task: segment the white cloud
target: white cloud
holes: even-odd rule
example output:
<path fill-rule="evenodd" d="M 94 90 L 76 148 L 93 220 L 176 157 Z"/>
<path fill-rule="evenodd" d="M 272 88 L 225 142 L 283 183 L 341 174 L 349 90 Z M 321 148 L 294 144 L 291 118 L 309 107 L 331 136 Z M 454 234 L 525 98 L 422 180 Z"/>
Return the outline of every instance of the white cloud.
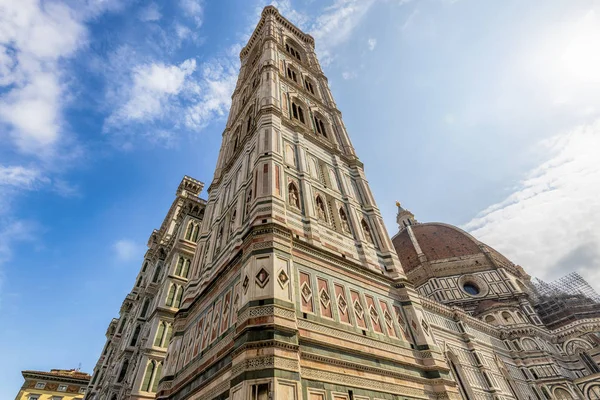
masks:
<path fill-rule="evenodd" d="M 194 20 L 198 28 L 202 25 L 204 15 L 204 11 L 203 0 L 180 0 L 180 6 L 186 16 Z"/>
<path fill-rule="evenodd" d="M 357 73 L 356 72 L 352 72 L 346 71 L 342 73 L 342 78 L 345 80 L 355 79 L 357 77 Z"/>
<path fill-rule="evenodd" d="M 37 169 L 20 166 L 4 166 L 0 165 L 0 186 L 5 186 L 3 185 L 27 189 L 33 189 L 38 183 L 49 181 L 46 177 L 42 176 L 41 172 Z"/>
<path fill-rule="evenodd" d="M 489 207 L 464 226 L 475 236 L 491 245 L 525 268 L 532 275 L 544 279 L 553 279 L 572 271 L 578 271 L 600 290 L 600 232 L 597 228 L 600 224 L 600 197 L 598 193 L 600 186 L 600 120 L 592 124 L 579 127 L 542 143 L 543 149 L 549 153 L 547 161 L 531 171 L 523 182 L 503 201 Z"/>
<path fill-rule="evenodd" d="M 131 72 L 131 79 L 118 90 L 122 100 L 122 104 L 118 105 L 116 110 L 107 121 L 109 126 L 131 121 L 146 122 L 161 118 L 171 112 L 171 102 L 187 85 L 186 79 L 196 70 L 196 61 L 191 58 L 178 65 L 167 65 L 160 63 L 153 63 L 134 66 Z"/>
<path fill-rule="evenodd" d="M 143 21 L 149 22 L 152 21 L 157 21 L 161 19 L 162 15 L 158 6 L 156 3 L 150 3 L 149 5 L 142 9 L 139 15 L 139 18 Z"/>
<path fill-rule="evenodd" d="M 375 49 L 377 42 L 378 41 L 374 38 L 369 38 L 368 41 L 367 40 L 369 50 L 372 51 Z"/>
<path fill-rule="evenodd" d="M 20 1 L 0 0 L 0 73 L 1 71 L 0 86 L 7 87 L 0 99 L 0 121 L 8 127 L 10 136 L 21 151 L 30 153 L 37 152 L 55 144 L 60 138 L 63 123 L 61 114 L 67 98 L 60 61 L 73 55 L 86 42 L 86 30 L 71 8 L 63 4 L 48 2 L 42 4 L 36 0 L 24 0 Z"/>
<path fill-rule="evenodd" d="M 141 257 L 144 251 L 144 247 L 131 240 L 127 239 L 121 239 L 113 244 L 113 249 L 115 252 L 116 257 L 118 261 L 123 262 L 133 261 L 137 258 Z"/>
<path fill-rule="evenodd" d="M 237 62 L 232 60 L 233 56 L 228 58 L 216 59 L 202 65 L 198 89 L 199 96 L 195 104 L 187 108 L 185 119 L 186 126 L 197 129 L 203 128 L 215 117 L 224 117 L 227 113 L 231 105 L 231 95 L 235 87 L 237 80 Z"/>
<path fill-rule="evenodd" d="M 348 40 L 354 30 L 359 24 L 370 8 L 374 4 L 375 0 L 336 0 L 334 4 L 326 8 L 324 13 L 318 17 L 310 30 L 320 51 L 320 60 L 325 65 L 329 64 L 333 59 L 332 52 L 332 48 Z"/>

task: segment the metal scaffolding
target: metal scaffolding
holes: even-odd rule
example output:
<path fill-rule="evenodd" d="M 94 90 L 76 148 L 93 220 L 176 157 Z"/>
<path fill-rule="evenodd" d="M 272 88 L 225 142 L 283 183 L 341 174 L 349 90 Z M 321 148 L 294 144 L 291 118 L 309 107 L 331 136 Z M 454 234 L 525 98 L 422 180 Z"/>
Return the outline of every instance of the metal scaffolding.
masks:
<path fill-rule="evenodd" d="M 550 297 L 581 295 L 597 303 L 600 303 L 600 296 L 578 272 L 573 272 L 549 283 L 548 283 L 536 278 L 532 282 L 536 291 L 539 296 Z"/>
<path fill-rule="evenodd" d="M 578 273 L 574 272 L 549 283 L 536 279 L 532 281 L 533 287 L 533 297 L 536 311 L 543 322 L 548 328 L 553 329 L 584 318 L 595 318 L 600 316 L 600 296 Z"/>

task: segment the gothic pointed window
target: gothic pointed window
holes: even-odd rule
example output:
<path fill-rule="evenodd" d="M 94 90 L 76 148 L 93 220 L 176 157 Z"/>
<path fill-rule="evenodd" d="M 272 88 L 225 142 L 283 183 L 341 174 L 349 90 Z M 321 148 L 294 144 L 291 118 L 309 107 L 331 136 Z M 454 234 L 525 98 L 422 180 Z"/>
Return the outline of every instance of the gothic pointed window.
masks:
<path fill-rule="evenodd" d="M 157 332 L 155 338 L 154 343 L 153 345 L 157 347 L 161 347 L 163 342 L 164 337 L 166 328 L 166 322 L 162 321 L 161 321 L 158 326 Z"/>
<path fill-rule="evenodd" d="M 148 363 L 142 383 L 141 388 L 142 391 L 149 392 L 151 388 L 151 384 L 152 378 L 154 374 L 156 366 L 156 362 L 153 360 Z"/>
<path fill-rule="evenodd" d="M 180 276 L 181 274 L 184 262 L 184 258 L 183 257 L 179 257 L 177 265 L 175 271 L 175 275 Z"/>
<path fill-rule="evenodd" d="M 321 116 L 317 114 L 318 115 L 315 115 L 313 119 L 314 119 L 315 129 L 317 133 L 323 135 L 326 139 L 328 136 L 325 125 Z"/>
<path fill-rule="evenodd" d="M 321 197 L 318 194 L 315 201 L 317 210 L 317 215 L 320 221 L 321 220 L 327 222 L 326 212 L 325 207 L 325 205 Z"/>
<path fill-rule="evenodd" d="M 195 225 L 191 240 L 194 242 L 197 242 L 199 233 L 200 226 L 197 224 L 195 224 Z"/>
<path fill-rule="evenodd" d="M 129 363 L 129 360 L 126 359 L 123 363 L 118 377 L 117 379 L 117 383 L 119 383 L 123 382 L 124 379 L 127 372 L 128 367 Z"/>
<path fill-rule="evenodd" d="M 140 325 L 137 325 L 133 333 L 132 338 L 130 344 L 130 346 L 135 346 L 137 343 L 138 338 L 140 333 L 141 327 Z"/>
<path fill-rule="evenodd" d="M 116 333 L 121 334 L 123 332 L 125 325 L 127 321 L 127 318 L 123 318 L 123 319 L 120 326 L 118 332 Z"/>
<path fill-rule="evenodd" d="M 315 94 L 313 86 L 311 80 L 307 78 L 305 78 L 304 82 L 306 90 L 310 92 L 310 93 L 314 95 Z"/>
<path fill-rule="evenodd" d="M 294 103 L 292 103 L 292 114 L 293 118 L 298 119 L 298 106 Z"/>
<path fill-rule="evenodd" d="M 145 318 L 146 316 L 147 311 L 150 303 L 150 299 L 146 299 L 143 304 L 143 306 L 140 314 L 140 318 Z"/>
<path fill-rule="evenodd" d="M 186 231 L 185 238 L 186 240 L 190 240 L 192 236 L 194 227 L 193 223 L 190 221 L 188 224 L 187 230 Z"/>
<path fill-rule="evenodd" d="M 173 306 L 174 298 L 175 298 L 176 290 L 177 289 L 176 285 L 171 285 L 171 286 L 168 293 L 166 301 L 166 306 Z"/>
<path fill-rule="evenodd" d="M 182 270 L 181 276 L 185 278 L 188 278 L 191 261 L 190 259 L 185 259 Z"/>
<path fill-rule="evenodd" d="M 136 284 L 136 287 L 140 287 L 142 284 L 142 276 L 140 276 Z"/>
<path fill-rule="evenodd" d="M 161 362 L 159 362 L 155 371 L 153 378 L 152 392 L 156 392 L 158 387 L 159 382 L 161 378 L 162 373 L 162 369 L 163 363 Z"/>
<path fill-rule="evenodd" d="M 155 272 L 152 281 L 154 283 L 156 283 L 158 280 L 160 276 L 161 270 L 161 266 L 160 264 L 156 266 Z"/>
<path fill-rule="evenodd" d="M 299 195 L 298 190 L 296 186 L 293 182 L 290 182 L 288 186 L 288 203 L 292 206 L 296 208 L 299 208 Z"/>
<path fill-rule="evenodd" d="M 299 106 L 298 107 L 298 115 L 300 122 L 305 123 L 304 114 L 304 113 L 303 109 Z"/>
<path fill-rule="evenodd" d="M 177 293 L 175 299 L 173 307 L 178 308 L 182 305 L 181 304 L 183 293 L 183 288 L 182 286 L 178 286 Z"/>

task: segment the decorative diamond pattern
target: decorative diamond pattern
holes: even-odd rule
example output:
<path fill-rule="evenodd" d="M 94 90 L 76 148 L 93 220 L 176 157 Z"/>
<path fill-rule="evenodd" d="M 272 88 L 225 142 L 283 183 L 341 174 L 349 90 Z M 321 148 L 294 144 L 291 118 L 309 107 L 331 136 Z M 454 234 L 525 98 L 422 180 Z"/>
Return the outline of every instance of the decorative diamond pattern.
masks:
<path fill-rule="evenodd" d="M 355 300 L 354 305 L 353 303 L 355 313 L 359 319 L 363 319 L 364 313 L 364 311 L 358 300 Z"/>
<path fill-rule="evenodd" d="M 346 315 L 347 309 L 347 303 L 343 296 L 340 294 L 337 299 L 338 307 L 340 311 L 343 315 Z"/>
<path fill-rule="evenodd" d="M 322 304 L 325 308 L 329 307 L 330 303 L 330 296 L 324 288 L 322 288 L 319 294 L 319 298 Z"/>
<path fill-rule="evenodd" d="M 257 273 L 255 281 L 260 288 L 264 288 L 268 282 L 269 278 L 269 275 L 267 271 L 263 268 L 262 267 L 258 273 Z"/>
<path fill-rule="evenodd" d="M 244 294 L 246 293 L 249 285 L 249 279 L 247 275 L 246 275 L 242 284 L 243 290 L 244 290 Z"/>
<path fill-rule="evenodd" d="M 306 282 L 304 282 L 301 286 L 301 293 L 303 298 L 307 303 L 311 300 L 312 296 L 312 291 Z"/>
<path fill-rule="evenodd" d="M 392 328 L 392 317 L 386 309 L 384 312 L 384 317 L 385 321 L 388 326 L 388 327 Z"/>
<path fill-rule="evenodd" d="M 281 269 L 278 274 L 277 279 L 281 287 L 284 288 L 286 287 L 289 281 L 289 278 L 287 274 L 284 269 Z"/>
<path fill-rule="evenodd" d="M 372 320 L 376 323 L 380 322 L 378 320 L 378 318 L 379 316 L 375 308 L 371 305 L 369 309 L 369 314 Z"/>

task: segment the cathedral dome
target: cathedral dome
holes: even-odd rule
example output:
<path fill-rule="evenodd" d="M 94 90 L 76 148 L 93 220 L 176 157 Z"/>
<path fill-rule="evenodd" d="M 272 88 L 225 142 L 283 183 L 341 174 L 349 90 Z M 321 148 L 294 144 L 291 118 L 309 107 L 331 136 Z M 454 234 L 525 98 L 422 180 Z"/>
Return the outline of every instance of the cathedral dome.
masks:
<path fill-rule="evenodd" d="M 460 228 L 447 224 L 435 222 L 431 223 L 417 223 L 406 227 L 393 237 L 392 241 L 405 272 L 408 273 L 420 266 L 425 262 L 436 264 L 451 260 L 472 260 L 477 265 L 482 267 L 486 264 L 511 270 L 524 277 L 526 276 L 521 267 L 514 264 L 496 250 L 481 242 Z"/>

